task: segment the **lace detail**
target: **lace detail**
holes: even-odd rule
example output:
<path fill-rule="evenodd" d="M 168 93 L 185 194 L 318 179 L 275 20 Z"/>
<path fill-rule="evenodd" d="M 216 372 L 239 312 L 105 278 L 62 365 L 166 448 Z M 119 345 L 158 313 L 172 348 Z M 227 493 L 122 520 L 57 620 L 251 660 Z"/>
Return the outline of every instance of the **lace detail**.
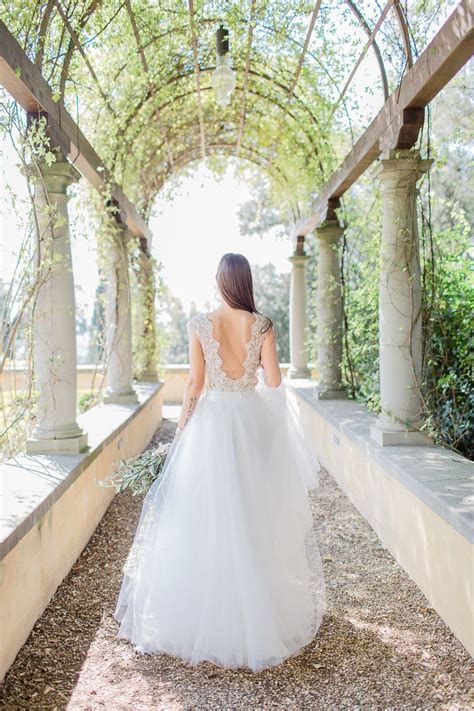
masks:
<path fill-rule="evenodd" d="M 226 375 L 222 368 L 222 360 L 218 352 L 220 345 L 219 341 L 213 336 L 213 323 L 207 314 L 198 314 L 188 321 L 188 329 L 196 334 L 200 341 L 204 356 L 209 389 L 225 391 L 241 391 L 254 389 L 258 381 L 256 373 L 260 363 L 260 354 L 265 335 L 260 332 L 265 318 L 260 314 L 254 314 L 255 318 L 251 328 L 251 336 L 246 345 L 247 355 L 242 365 L 244 372 L 242 376 L 234 379 Z"/>

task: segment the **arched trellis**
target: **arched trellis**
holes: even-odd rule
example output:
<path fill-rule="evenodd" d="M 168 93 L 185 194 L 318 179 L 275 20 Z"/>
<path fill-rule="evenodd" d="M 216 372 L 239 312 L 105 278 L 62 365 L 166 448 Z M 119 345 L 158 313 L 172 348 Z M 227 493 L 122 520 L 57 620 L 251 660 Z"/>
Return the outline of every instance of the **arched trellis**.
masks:
<path fill-rule="evenodd" d="M 187 130 L 193 126 L 193 117 L 188 117 L 188 120 L 184 120 L 177 123 L 173 126 L 173 130 L 177 136 L 184 135 L 188 136 L 193 134 Z M 138 136 L 142 133 L 143 129 L 140 125 L 137 130 L 134 136 L 129 136 L 127 141 L 121 142 L 120 154 L 129 155 L 133 152 L 134 142 Z M 161 142 L 153 146 L 153 152 L 157 154 L 166 147 L 166 142 L 164 138 Z M 295 147 L 302 149 L 305 148 L 297 142 L 296 137 L 292 136 L 291 139 L 295 143 Z M 254 111 L 257 116 L 265 117 L 265 114 L 255 107 Z M 176 163 L 174 158 L 172 165 L 168 164 L 171 172 Z M 233 145 L 235 153 L 236 143 L 229 143 L 225 145 Z M 275 167 L 284 175 L 284 172 L 274 163 Z M 271 156 L 267 159 L 272 160 L 275 156 Z M 187 94 L 181 96 L 185 100 Z M 167 134 L 168 140 L 171 134 Z M 260 155 L 265 155 L 262 151 Z M 322 173 L 321 178 L 325 177 Z M 120 155 L 117 153 L 117 158 Z M 289 181 L 290 178 L 285 179 Z"/>
<path fill-rule="evenodd" d="M 375 38 L 373 38 L 371 45 L 374 51 L 378 63 L 383 85 L 384 93 L 384 99 L 387 99 L 389 93 L 387 76 L 382 56 Z M 361 26 L 370 39 L 372 31 L 364 17 L 353 0 L 345 0 L 346 3 L 358 19 Z"/>
<path fill-rule="evenodd" d="M 119 135 L 123 135 L 124 131 L 133 120 L 137 111 L 141 108 L 143 104 L 158 95 L 160 91 L 164 91 L 171 86 L 193 78 L 194 72 L 190 69 L 188 72 L 170 76 L 165 80 L 156 85 L 152 85 L 134 107 L 134 110 L 122 121 L 121 132 Z M 281 91 L 286 98 L 289 88 L 288 86 L 275 81 L 270 75 L 250 69 L 248 73 L 258 79 L 268 83 L 273 87 Z M 313 124 L 319 133 L 323 134 L 319 119 L 304 102 L 295 96 L 295 103 L 300 107 L 302 111 L 308 115 L 311 124 Z M 214 67 L 205 67 L 200 70 L 202 74 L 212 73 Z M 271 101 L 274 99 L 254 90 L 253 90 L 260 98 Z M 278 101 L 278 104 L 286 113 L 291 114 L 288 108 Z M 198 93 L 195 86 L 192 91 L 188 92 L 187 96 Z M 201 87 L 201 92 L 210 88 L 209 87 Z M 300 122 L 295 117 L 295 121 Z"/>
<path fill-rule="evenodd" d="M 210 90 L 210 82 L 200 80 L 212 73 L 214 66 L 208 61 L 213 52 L 209 43 L 212 26 L 226 15 L 204 4 L 197 9 L 192 5 L 178 12 L 154 9 L 153 17 L 163 14 L 164 29 L 149 38 L 143 24 L 147 10 L 146 4 L 134 7 L 134 0 L 126 0 L 97 30 L 97 34 L 83 39 L 88 23 L 102 3 L 97 0 L 91 0 L 91 4 L 80 13 L 64 11 L 61 4 L 47 3 L 40 21 L 42 35 L 46 36 L 56 11 L 62 20 L 64 37 L 59 45 L 64 54 L 58 64 L 60 68 L 59 89 L 64 93 L 74 51 L 79 52 L 100 94 L 104 98 L 103 79 L 93 68 L 93 57 L 86 49 L 111 25 L 119 20 L 120 11 L 126 12 L 137 55 L 147 79 L 139 97 L 134 96 L 132 84 L 129 105 L 103 100 L 101 105 L 116 116 L 110 139 L 121 153 L 135 141 L 133 124 L 149 102 L 150 121 L 156 116 L 157 129 L 155 139 L 150 133 L 150 140 L 157 143 L 156 150 L 166 149 L 168 164 L 175 164 L 173 153 L 178 150 L 180 141 L 173 138 L 177 133 L 169 130 L 176 117 L 169 112 L 172 106 L 194 97 L 197 102 L 196 127 L 200 134 L 201 150 L 205 156 L 206 131 L 214 132 L 220 113 L 208 102 L 204 110 L 200 99 Z M 244 115 L 234 122 L 236 135 L 235 152 L 238 153 L 244 126 L 248 125 L 258 141 L 258 123 L 249 118 L 250 113 L 260 117 L 258 106 L 262 101 L 278 113 L 268 119 L 267 131 L 274 132 L 281 149 L 282 159 L 288 151 L 301 165 L 301 169 L 315 171 L 315 183 L 325 180 L 325 163 L 321 155 L 330 156 L 331 103 L 316 92 L 314 83 L 306 81 L 308 72 L 302 74 L 301 69 L 307 57 L 310 66 L 319 67 L 336 88 L 330 71 L 311 48 L 310 40 L 323 4 L 318 0 L 313 7 L 304 42 L 297 36 L 293 37 L 283 12 L 280 21 L 271 24 L 253 3 L 250 18 L 240 8 L 232 14 L 231 26 L 241 39 L 237 42 L 234 35 L 234 58 L 239 77 L 245 72 L 243 86 L 237 86 Z M 408 66 L 411 62 L 408 22 L 398 0 L 388 3 L 377 24 L 371 28 L 356 0 L 342 0 L 349 10 L 347 19 L 355 28 L 357 24 L 368 37 L 367 49 L 373 51 L 376 58 L 385 98 L 388 91 L 387 73 L 376 33 L 388 7 L 395 12 Z M 150 48 L 156 42 L 170 42 L 174 61 L 183 66 L 179 72 L 171 72 Z M 297 65 L 271 61 L 274 47 L 287 48 L 298 57 Z M 130 63 L 125 60 L 113 75 L 127 93 L 126 71 Z M 346 86 L 343 91 L 337 90 L 352 132 L 352 122 L 345 95 Z M 41 66 L 44 56 L 43 41 L 40 37 L 36 61 Z M 311 13 L 306 8 L 300 12 L 300 28 Z M 251 34 L 271 38 L 263 41 L 247 42 Z M 193 121 L 178 124 L 187 132 L 193 131 Z M 110 152 L 111 168 L 119 165 L 118 156 Z M 201 30 L 205 30 L 206 40 L 205 48 L 200 41 Z M 180 83 L 194 83 L 183 93 Z M 226 130 L 221 134 L 226 141 L 230 133 Z M 253 23 L 253 30 L 249 36 L 249 22 Z M 285 138 L 283 142 L 277 137 L 284 132 Z"/>
<path fill-rule="evenodd" d="M 211 154 L 226 155 L 235 160 L 244 160 L 262 170 L 278 184 L 287 190 L 291 188 L 291 184 L 282 172 L 255 148 L 244 145 L 242 147 L 243 155 L 236 158 L 234 145 L 219 141 L 209 141 L 208 146 Z M 174 167 L 165 174 L 161 173 L 158 179 L 153 178 L 151 182 L 150 199 L 149 201 L 150 205 L 154 202 L 155 198 L 166 182 L 176 171 L 194 163 L 198 163 L 202 160 L 199 143 L 197 143 L 193 146 L 177 154 Z M 290 200 L 288 204 L 294 224 L 299 219 L 300 213 L 297 203 Z"/>
<path fill-rule="evenodd" d="M 337 84 L 325 65 L 313 51 L 306 49 L 305 55 L 310 57 L 326 76 L 330 84 L 334 86 L 335 90 L 339 94 Z M 145 49 L 156 41 L 175 33 L 182 33 L 184 37 L 187 30 L 187 26 L 175 29 L 171 28 L 166 32 L 162 33 L 145 43 L 142 47 Z M 293 45 L 302 52 L 304 45 L 295 38 L 284 33 L 285 41 Z M 265 24 L 259 24 L 259 30 L 261 33 L 265 31 L 268 35 L 273 35 L 277 34 L 277 30 L 273 27 Z M 352 121 L 345 97 L 341 97 L 341 101 L 345 109 L 347 120 L 352 129 Z M 276 81 L 276 77 L 267 77 L 267 79 L 278 86 L 278 84 L 286 96 L 288 89 L 281 81 Z M 309 106 L 304 105 L 305 110 L 309 112 L 312 120 L 317 125 L 318 121 L 317 117 L 312 113 Z M 125 71 L 128 63 L 124 63 L 115 76 L 115 80 Z M 217 20 L 210 19 L 200 21 L 204 24 L 217 22 Z M 201 72 L 212 71 L 212 69 L 207 69 L 203 68 Z M 409 55 L 411 57 L 411 51 L 408 43 Z M 411 58 L 408 64 L 411 65 Z M 288 78 L 286 76 L 283 82 Z M 402 9 L 398 9 L 403 13 Z M 299 102 L 298 96 L 296 99 Z"/>
<path fill-rule="evenodd" d="M 166 102 L 160 105 L 151 107 L 151 116 L 157 108 L 162 115 L 167 108 L 173 106 L 180 101 L 186 101 L 188 98 L 196 93 L 196 87 L 191 87 L 189 91 L 173 97 Z M 287 116 L 298 123 L 297 117 L 286 107 L 276 102 L 270 97 L 265 96 L 254 90 L 248 90 L 249 94 L 254 95 L 274 106 L 276 106 Z M 324 179 L 324 169 L 319 156 L 319 148 L 312 136 L 308 131 L 299 126 L 305 135 L 311 147 L 310 156 L 313 150 L 317 158 L 317 164 L 319 168 L 321 179 Z M 130 142 L 127 138 L 125 121 L 117 137 L 117 143 L 122 143 L 127 150 L 134 141 L 133 134 Z M 290 140 L 294 141 L 304 153 L 304 161 L 307 160 L 308 153 L 298 141 L 294 135 L 290 133 Z M 141 132 L 143 126 L 137 126 L 135 136 Z M 211 87 L 206 87 L 201 89 L 202 92 L 211 91 Z M 236 92 L 243 92 L 243 87 L 236 86 Z M 194 125 L 191 123 L 179 124 L 179 125 L 188 127 Z M 156 149 L 158 151 L 163 144 L 159 144 Z M 133 122 L 129 121 L 127 126 L 131 126 Z M 138 110 L 134 115 L 135 120 L 138 114 Z M 253 108 L 256 114 L 259 114 L 258 110 Z M 142 106 L 146 105 L 143 102 Z"/>
<path fill-rule="evenodd" d="M 73 35 L 67 47 L 64 66 L 61 72 L 60 86 L 64 86 L 66 79 L 66 75 L 72 50 L 72 46 L 77 45 L 78 34 L 86 25 L 88 20 L 94 13 L 100 3 L 95 0 L 79 18 L 77 32 L 71 24 L 69 30 Z M 404 13 L 397 0 L 393 5 L 399 24 L 403 39 L 404 46 L 408 64 L 412 63 L 407 23 Z M 353 0 L 345 0 L 360 25 L 366 33 L 370 33 L 370 28 L 361 11 Z M 376 54 L 384 87 L 385 95 L 387 92 L 387 80 L 383 60 L 376 41 L 374 37 L 372 44 L 373 49 Z M 159 39 L 172 35 L 181 35 L 186 38 L 190 30 L 186 23 L 181 26 L 171 29 L 158 35 Z M 256 30 L 264 29 L 280 37 L 285 41 L 292 41 L 288 34 L 280 32 L 278 28 L 256 22 Z M 53 7 L 47 7 L 42 18 L 42 32 L 46 34 Z M 196 16 L 195 21 L 197 28 L 215 23 L 217 18 L 200 17 Z M 241 17 L 233 20 L 245 27 L 248 18 Z M 280 83 L 277 74 L 270 79 L 277 85 Z M 129 3 L 126 7 L 132 7 Z M 311 56 L 310 51 L 307 56 Z"/>
<path fill-rule="evenodd" d="M 395 0 L 392 5 L 399 25 L 402 38 L 406 61 L 408 66 L 412 66 L 412 53 L 409 38 L 409 29 L 407 20 L 404 11 L 400 4 L 399 0 Z M 386 99 L 388 95 L 388 87 L 387 74 L 384 61 L 378 44 L 374 38 L 371 44 L 374 50 L 378 64 L 384 90 L 384 98 Z M 355 2 L 352 0 L 344 0 L 354 15 L 366 35 L 370 38 L 372 31 L 369 24 Z M 264 23 L 258 23 L 256 30 L 260 31 L 264 30 L 268 33 L 282 37 L 287 41 L 295 44 L 302 48 L 302 44 L 286 33 L 282 33 L 275 28 Z M 143 46 L 145 48 L 150 45 L 155 41 L 167 36 L 175 34 L 184 36 L 185 38 L 189 30 L 189 26 L 185 25 L 178 28 L 171 28 L 165 33 L 158 35 Z M 197 25 L 214 24 L 218 22 L 220 18 L 202 18 L 197 21 Z M 321 65 L 323 65 L 312 52 L 306 50 L 306 54 L 311 57 Z M 242 19 L 241 23 L 244 28 L 247 25 L 248 19 Z"/>
<path fill-rule="evenodd" d="M 288 189 L 291 184 L 288 179 L 281 170 L 270 161 L 267 156 L 263 155 L 258 149 L 243 144 L 242 149 L 245 155 L 241 156 L 259 168 L 265 171 L 268 175 L 273 176 L 282 187 Z M 167 179 L 169 179 L 176 170 L 184 167 L 194 161 L 198 161 L 202 160 L 199 152 L 199 143 L 194 145 L 177 154 L 174 168 L 169 171 L 166 175 L 160 174 L 155 186 L 157 192 L 162 188 Z M 222 141 L 211 140 L 208 144 L 210 150 L 215 153 L 228 155 L 235 159 L 235 145 L 232 143 L 226 143 Z"/>

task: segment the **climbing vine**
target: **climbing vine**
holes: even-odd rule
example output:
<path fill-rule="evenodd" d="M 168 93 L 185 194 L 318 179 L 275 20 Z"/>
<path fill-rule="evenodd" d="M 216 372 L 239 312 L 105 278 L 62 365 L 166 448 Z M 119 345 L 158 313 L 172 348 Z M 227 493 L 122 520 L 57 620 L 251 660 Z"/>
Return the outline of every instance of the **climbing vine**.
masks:
<path fill-rule="evenodd" d="M 377 34 L 377 52 L 371 47 L 353 83 L 345 82 L 380 14 L 379 2 L 323 2 L 309 42 L 306 37 L 315 3 L 304 0 L 264 0 L 250 3 L 214 1 L 189 3 L 106 0 L 37 3 L 33 0 L 0 0 L 0 16 L 53 89 L 53 99 L 64 105 L 101 158 L 110 175 L 148 221 L 158 192 L 165 190 L 169 178 L 204 158 L 216 173 L 223 172 L 230 155 L 245 164 L 254 163 L 269 176 L 268 200 L 279 215 L 290 215 L 293 224 L 310 211 L 321 187 L 362 133 L 388 93 L 397 87 L 409 65 L 409 53 L 415 60 L 452 4 L 451 0 L 440 9 L 436 0 L 401 4 L 408 34 L 402 35 L 396 14 L 390 11 Z M 427 426 L 433 436 L 463 451 L 468 451 L 468 358 L 466 346 L 468 311 L 472 297 L 467 285 L 468 208 L 444 186 L 449 221 L 433 218 L 431 179 L 428 175 L 421 192 L 421 261 L 424 292 L 424 364 L 421 381 Z M 350 394 L 373 409 L 379 408 L 377 322 L 380 231 L 380 196 L 369 175 L 346 195 L 339 215 L 345 224 L 342 271 L 344 318 L 343 378 Z M 143 246 L 134 241 L 120 245 L 130 269 L 131 310 L 135 328 L 135 376 L 140 377 L 156 364 L 162 339 L 148 315 L 164 290 L 157 262 L 149 258 L 144 269 Z M 109 186 L 100 195 L 86 190 L 84 196 L 95 217 L 101 276 L 95 313 L 97 376 L 93 389 L 99 391 L 108 367 L 104 340 L 105 256 L 118 228 Z M 23 231 L 25 242 L 15 299 L 8 292 L 4 314 L 10 335 L 20 322 L 25 343 L 30 342 L 28 324 L 40 280 L 34 261 L 34 213 Z M 214 101 L 210 78 L 214 65 L 215 29 L 222 19 L 230 31 L 232 62 L 237 72 L 237 86 L 229 106 L 224 109 Z M 314 361 L 314 305 L 317 253 L 314 240 L 309 240 L 310 346 Z M 26 128 L 16 106 L 1 106 L 2 133 L 8 132 L 16 121 L 15 143 L 21 147 Z M 45 144 L 44 123 L 27 133 L 36 157 L 45 162 L 56 160 L 55 148 Z M 422 155 L 431 155 L 430 125 L 419 139 Z M 31 376 L 28 395 L 18 412 L 34 412 Z M 25 362 L 30 369 L 31 348 L 25 346 Z M 142 277 L 150 268 L 156 283 Z M 449 158 L 437 155 L 437 166 Z M 7 337 L 5 354 L 12 349 Z M 97 395 L 90 393 L 86 405 Z"/>
<path fill-rule="evenodd" d="M 26 194 L 22 199 L 7 184 L 2 207 L 8 213 L 15 216 L 19 232 L 23 237 L 22 243 L 16 251 L 16 261 L 9 284 L 0 293 L 1 340 L 0 369 L 0 445 L 2 454 L 7 457 L 21 449 L 35 419 L 37 402 L 33 367 L 34 351 L 34 317 L 39 291 L 58 264 L 53 254 L 53 231 L 60 227 L 62 218 L 48 201 L 46 192 L 41 216 L 37 213 L 33 197 L 33 183 L 40 192 L 42 188 L 41 165 L 51 166 L 57 159 L 57 153 L 47 134 L 45 118 L 31 122 L 27 131 L 24 118 L 13 101 L 3 101 L 1 105 L 1 135 L 9 137 L 11 145 L 15 146 L 17 159 L 25 178 Z"/>

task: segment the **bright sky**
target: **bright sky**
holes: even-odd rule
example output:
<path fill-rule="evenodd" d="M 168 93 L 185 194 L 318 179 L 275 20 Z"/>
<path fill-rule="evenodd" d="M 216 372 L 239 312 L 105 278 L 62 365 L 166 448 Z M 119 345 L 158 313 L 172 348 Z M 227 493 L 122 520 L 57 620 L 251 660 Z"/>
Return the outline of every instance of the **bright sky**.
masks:
<path fill-rule="evenodd" d="M 150 224 L 153 234 L 152 253 L 162 263 L 164 277 L 172 292 L 180 297 L 186 310 L 193 299 L 200 309 L 206 300 L 213 302 L 215 290 L 215 275 L 219 258 L 226 252 L 239 252 L 245 255 L 251 264 L 261 265 L 272 262 L 279 272 L 288 272 L 290 268 L 289 257 L 292 249 L 290 240 L 277 240 L 273 234 L 249 237 L 241 235 L 237 213 L 239 206 L 251 198 L 249 188 L 234 177 L 232 169 L 228 170 L 222 181 L 217 182 L 202 163 L 195 174 L 183 180 L 172 201 L 167 203 L 158 200 L 157 207 L 160 213 Z"/>

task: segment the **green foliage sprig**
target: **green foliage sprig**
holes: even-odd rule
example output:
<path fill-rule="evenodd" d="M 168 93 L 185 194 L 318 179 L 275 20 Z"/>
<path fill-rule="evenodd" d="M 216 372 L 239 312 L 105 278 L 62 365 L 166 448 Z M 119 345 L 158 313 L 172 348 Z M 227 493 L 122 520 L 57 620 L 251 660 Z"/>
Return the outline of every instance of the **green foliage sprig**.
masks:
<path fill-rule="evenodd" d="M 119 460 L 115 470 L 110 476 L 103 480 L 96 480 L 97 485 L 103 487 L 115 487 L 117 493 L 128 491 L 134 496 L 145 494 L 153 483 L 162 473 L 171 446 L 170 442 L 165 444 L 160 444 L 158 448 L 147 450 L 141 454 L 131 458 Z"/>

